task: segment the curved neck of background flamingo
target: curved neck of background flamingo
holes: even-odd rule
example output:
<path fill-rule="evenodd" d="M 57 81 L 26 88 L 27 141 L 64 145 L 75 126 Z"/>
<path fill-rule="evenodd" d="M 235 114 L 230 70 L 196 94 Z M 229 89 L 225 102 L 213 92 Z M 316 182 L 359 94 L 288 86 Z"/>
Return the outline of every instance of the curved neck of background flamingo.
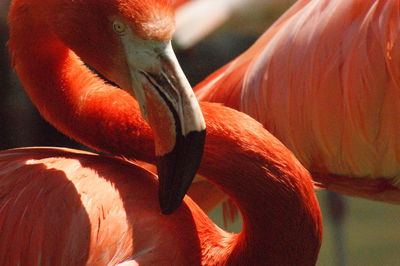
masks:
<path fill-rule="evenodd" d="M 135 158 L 153 163 L 155 161 L 154 154 L 154 145 L 151 130 L 147 124 L 141 117 L 137 103 L 129 94 L 115 87 L 106 84 L 86 67 L 78 57 L 52 34 L 45 22 L 40 20 L 41 15 L 37 7 L 14 3 L 11 9 L 9 17 L 10 25 L 10 37 L 9 46 L 14 66 L 28 94 L 44 118 L 65 134 L 86 145 L 102 151 L 131 158 Z"/>
<path fill-rule="evenodd" d="M 288 149 L 269 133 L 258 123 L 244 114 L 216 105 L 202 104 L 203 113 L 209 122 L 207 126 L 208 130 L 206 150 L 199 173 L 214 183 L 232 199 L 240 210 L 243 220 L 243 228 L 241 233 L 234 238 L 234 248 L 228 250 L 230 262 L 243 262 L 243 265 L 257 265 L 261 260 L 274 265 L 315 265 L 321 242 L 321 233 L 322 227 L 319 206 L 313 188 L 310 176 Z M 212 116 L 212 121 L 220 121 L 215 123 L 209 121 Z"/>

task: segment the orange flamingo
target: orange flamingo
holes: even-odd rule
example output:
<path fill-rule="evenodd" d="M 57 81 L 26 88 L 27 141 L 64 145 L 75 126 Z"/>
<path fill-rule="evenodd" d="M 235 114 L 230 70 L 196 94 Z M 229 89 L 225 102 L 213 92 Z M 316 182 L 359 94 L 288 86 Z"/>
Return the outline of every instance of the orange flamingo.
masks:
<path fill-rule="evenodd" d="M 203 103 L 202 107 L 208 126 L 207 144 L 200 172 L 224 191 L 236 202 L 244 218 L 243 232 L 237 235 L 224 232 L 211 222 L 198 206 L 187 197 L 173 215 L 165 216 L 160 213 L 156 198 L 158 183 L 155 175 L 126 160 L 59 148 L 26 148 L 0 152 L 0 222 L 2 230 L 0 237 L 0 260 L 2 265 L 28 264 L 34 261 L 40 264 L 114 264 L 132 265 L 145 264 L 184 265 L 253 264 L 264 262 L 276 265 L 310 265 L 315 264 L 321 242 L 321 216 L 309 174 L 286 148 L 259 124 L 246 115 L 225 107 L 210 103 Z M 89 0 L 83 1 L 13 0 L 10 13 L 10 49 L 15 67 L 29 95 L 44 116 L 60 130 L 90 146 L 118 155 L 154 162 L 154 143 L 150 128 L 139 115 L 140 109 L 153 128 L 156 151 L 161 158 L 174 142 L 170 129 L 169 123 L 181 125 L 200 126 L 189 131 L 188 135 L 203 129 L 202 119 L 194 103 L 181 115 L 174 114 L 173 118 L 155 112 L 178 109 L 172 102 L 164 110 L 162 102 L 175 97 L 174 93 L 184 94 L 184 86 L 177 88 L 156 103 L 152 100 L 153 94 L 141 97 L 137 87 L 143 87 L 147 94 L 160 83 L 168 88 L 183 82 L 174 61 L 167 61 L 165 76 L 160 77 L 153 73 L 159 69 L 157 59 L 166 61 L 165 54 L 155 56 L 146 49 L 146 57 L 140 55 L 140 50 L 149 45 L 157 48 L 160 34 L 165 41 L 164 31 L 154 27 L 153 21 L 170 24 L 172 15 L 166 1 Z M 81 59 L 123 87 L 129 89 L 129 79 L 120 78 L 133 61 L 121 62 L 119 38 L 132 41 L 135 45 L 130 52 L 137 56 L 134 65 L 144 77 L 135 83 L 135 94 L 141 103 L 140 107 L 129 93 L 105 83 L 86 68 Z M 164 213 L 171 213 L 180 203 L 179 195 L 184 192 L 192 170 L 196 168 L 197 161 L 188 160 L 190 170 L 180 175 L 160 175 L 161 197 L 161 208 Z M 146 40 L 140 39 L 146 27 L 154 32 Z M 136 69 L 129 69 L 131 76 L 137 77 Z M 201 139 L 189 138 L 197 146 Z M 153 69 L 145 70 L 150 59 Z M 169 165 L 159 164 L 160 171 Z"/>
<path fill-rule="evenodd" d="M 207 142 L 200 172 L 232 198 L 240 209 L 244 220 L 243 231 L 238 235 L 225 232 L 217 227 L 189 197 L 185 197 L 183 205 L 170 216 L 161 215 L 156 198 L 157 190 L 156 176 L 132 163 L 124 160 L 71 150 L 51 148 L 26 148 L 0 152 L 0 207 L 0 223 L 2 230 L 0 237 L 0 265 L 14 265 L 19 261 L 22 265 L 37 260 L 40 264 L 105 265 L 123 263 L 131 265 L 257 265 L 261 262 L 270 265 L 315 265 L 321 241 L 321 218 L 311 179 L 308 173 L 295 158 L 293 154 L 259 124 L 244 114 L 213 104 L 202 104 L 202 109 L 207 121 Z M 145 143 L 150 142 L 147 138 L 139 137 Z M 133 106 L 133 111 L 139 113 L 138 107 Z"/>
<path fill-rule="evenodd" d="M 312 172 L 314 180 L 321 186 L 339 193 L 392 203 L 400 204 L 400 166 L 399 162 L 400 146 L 398 139 L 400 111 L 398 61 L 398 46 L 399 0 L 335 1 L 323 0 L 319 1 L 299 0 L 246 52 L 213 74 L 195 88 L 198 99 L 223 103 L 228 106 L 246 112 L 258 120 L 293 152 L 303 165 Z"/>
<path fill-rule="evenodd" d="M 137 132 L 137 128 L 127 126 L 140 118 L 121 115 L 130 111 L 133 102 L 128 100 L 119 101 L 127 92 L 135 96 L 138 100 L 141 112 L 151 126 L 154 136 L 160 182 L 160 201 L 164 213 L 170 213 L 182 199 L 200 163 L 205 134 L 205 124 L 198 104 L 173 52 L 170 41 L 173 30 L 173 7 L 164 1 L 109 0 L 99 1 L 48 1 L 14 0 L 10 9 L 10 50 L 14 66 L 31 99 L 44 117 L 61 131 L 88 145 L 116 155 L 127 156 L 136 154 L 138 159 L 149 160 L 144 153 L 153 154 L 154 145 L 144 146 L 136 140 L 138 134 L 146 134 L 151 138 L 150 131 Z M 107 85 L 84 65 L 83 61 L 125 90 Z M 125 142 L 121 142 L 119 138 L 127 138 Z"/>

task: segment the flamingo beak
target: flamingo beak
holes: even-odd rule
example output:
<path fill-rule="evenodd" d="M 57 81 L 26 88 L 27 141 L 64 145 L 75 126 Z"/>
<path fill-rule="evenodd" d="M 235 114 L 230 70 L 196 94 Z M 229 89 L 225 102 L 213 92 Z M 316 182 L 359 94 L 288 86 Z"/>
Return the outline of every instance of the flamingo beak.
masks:
<path fill-rule="evenodd" d="M 135 51 L 128 62 L 133 83 L 133 92 L 140 105 L 142 116 L 147 120 L 153 131 L 157 159 L 157 165 L 159 180 L 159 199 L 162 214 L 170 214 L 179 207 L 200 165 L 205 141 L 205 122 L 198 103 L 193 91 L 180 66 L 170 43 L 157 43 L 153 42 L 151 47 L 147 42 L 143 45 L 141 54 L 140 46 L 135 45 Z"/>

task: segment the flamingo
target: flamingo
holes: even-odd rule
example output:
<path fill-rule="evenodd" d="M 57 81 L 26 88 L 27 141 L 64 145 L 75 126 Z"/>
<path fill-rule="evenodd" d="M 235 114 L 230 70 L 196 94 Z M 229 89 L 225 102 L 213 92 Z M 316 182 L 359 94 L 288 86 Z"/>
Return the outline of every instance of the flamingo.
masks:
<path fill-rule="evenodd" d="M 400 204 L 400 144 L 398 140 L 400 109 L 397 58 L 399 10 L 400 1 L 396 0 L 385 1 L 377 0 L 359 1 L 299 0 L 247 51 L 214 73 L 194 88 L 199 100 L 223 103 L 227 106 L 243 111 L 260 121 L 269 131 L 286 145 L 312 174 L 314 180 L 319 186 L 342 194 L 397 204 Z"/>
<path fill-rule="evenodd" d="M 185 197 L 182 205 L 171 215 L 162 215 L 156 199 L 158 183 L 155 175 L 126 160 L 74 150 L 58 148 L 23 148 L 0 152 L 0 207 L 0 223 L 2 230 L 0 237 L 0 265 L 14 265 L 18 262 L 22 264 L 35 262 L 39 264 L 104 265 L 242 265 L 315 265 L 321 242 L 321 217 L 311 178 L 292 153 L 257 122 L 246 115 L 225 107 L 205 102 L 201 106 L 207 122 L 207 140 L 200 172 L 232 198 L 240 209 L 244 220 L 243 229 L 240 234 L 228 233 L 217 227 L 189 197 Z M 143 134 L 139 139 L 151 143 Z M 133 106 L 132 110 L 139 114 L 139 107 Z M 225 121 L 226 117 L 233 118 Z"/>
<path fill-rule="evenodd" d="M 99 1 L 50 1 L 14 0 L 11 5 L 9 18 L 10 28 L 10 38 L 9 45 L 14 67 L 31 99 L 45 118 L 61 131 L 83 143 L 109 153 L 122 156 L 137 153 L 137 159 L 147 160 L 144 151 L 148 154 L 156 153 L 160 183 L 160 201 L 163 213 L 170 213 L 179 205 L 200 163 L 205 134 L 205 125 L 200 108 L 173 52 L 170 41 L 173 30 L 173 7 L 164 1 L 109 0 Z M 121 121 L 123 112 L 129 112 L 132 104 L 129 100 L 120 102 L 117 98 L 124 97 L 125 93 L 132 95 L 138 100 L 141 112 L 152 128 L 156 145 L 143 146 L 137 140 L 137 134 L 146 134 L 151 138 L 149 131 L 138 133 L 136 128 L 128 128 L 128 123 L 137 120 L 137 116 Z M 82 63 L 88 64 L 97 71 L 119 85 L 123 90 L 106 84 Z M 128 135 L 129 147 L 118 139 Z M 169 186 L 175 189 L 163 189 Z M 119 121 L 119 128 L 114 126 Z M 178 184 L 182 187 L 173 187 Z"/>
<path fill-rule="evenodd" d="M 202 110 L 207 120 L 207 144 L 199 171 L 232 198 L 240 209 L 244 218 L 243 232 L 239 234 L 230 234 L 218 228 L 188 196 L 178 208 L 193 170 L 197 168 L 199 152 L 205 125 L 192 94 L 186 90 L 185 81 L 171 52 L 154 54 L 155 48 L 170 39 L 172 13 L 168 1 L 107 0 L 83 1 L 13 0 L 10 12 L 10 50 L 15 68 L 32 100 L 45 118 L 60 130 L 83 143 L 118 156 L 112 157 L 63 148 L 23 148 L 0 152 L 0 248 L 1 265 L 29 264 L 35 261 L 39 264 L 106 265 L 211 265 L 232 264 L 315 265 L 321 242 L 321 215 L 309 174 L 289 150 L 258 123 L 246 115 L 226 107 L 211 103 L 201 103 Z M 185 136 L 189 141 L 184 146 L 186 150 L 195 145 L 195 152 L 184 150 L 189 166 L 179 175 L 163 174 L 174 161 L 161 159 Z M 123 156 L 154 163 L 159 156 L 159 178 Z M 84 65 L 84 61 L 125 90 L 106 84 Z M 184 104 L 182 114 L 174 101 L 177 93 Z M 152 86 L 161 90 L 162 99 L 152 94 Z M 189 131 L 171 131 L 170 123 Z M 133 77 L 133 94 L 130 88 L 131 79 L 124 76 L 127 72 Z M 121 55 L 128 44 L 128 61 Z M 154 27 L 155 23 L 162 23 L 163 28 Z M 160 204 L 156 198 L 159 185 Z M 148 120 L 149 126 L 141 116 L 140 112 Z M 136 62 L 131 61 L 130 56 L 135 56 Z M 167 113 L 176 110 L 172 117 Z M 163 76 L 157 74 L 161 67 Z"/>

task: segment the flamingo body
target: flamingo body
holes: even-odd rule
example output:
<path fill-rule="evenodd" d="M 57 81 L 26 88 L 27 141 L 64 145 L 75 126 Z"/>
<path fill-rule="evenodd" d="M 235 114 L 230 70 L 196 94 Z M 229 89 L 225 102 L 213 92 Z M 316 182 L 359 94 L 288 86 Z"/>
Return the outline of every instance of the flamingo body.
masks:
<path fill-rule="evenodd" d="M 3 151 L 0 155 L 0 171 L 1 196 L 0 225 L 4 230 L 0 237 L 0 260 L 3 265 L 13 265 L 17 262 L 38 261 L 54 264 L 71 262 L 75 265 L 88 264 L 102 265 L 112 263 L 187 265 L 234 265 L 248 263 L 255 265 L 261 261 L 275 265 L 313 265 L 316 261 L 321 242 L 321 216 L 309 174 L 286 148 L 259 124 L 243 114 L 218 105 L 203 104 L 203 111 L 208 121 L 209 133 L 200 173 L 226 193 L 240 209 L 244 222 L 243 232 L 237 235 L 224 232 L 216 226 L 190 198 L 186 197 L 183 205 L 172 216 L 161 215 L 156 197 L 157 191 L 157 180 L 154 175 L 132 163 L 119 159 L 73 150 L 50 148 L 29 148 Z M 223 117 L 235 117 L 232 123 L 220 122 Z"/>
<path fill-rule="evenodd" d="M 228 106 L 246 112 L 258 120 L 295 153 L 304 166 L 314 173 L 314 179 L 322 185 L 342 193 L 390 202 L 400 203 L 399 187 L 400 169 L 399 158 L 400 144 L 398 136 L 400 112 L 398 63 L 398 44 L 399 0 L 385 1 L 374 0 L 362 1 L 320 1 L 300 0 L 290 9 L 246 52 L 213 74 L 195 88 L 199 99 L 223 103 Z M 351 186 L 364 182 L 362 186 Z"/>

